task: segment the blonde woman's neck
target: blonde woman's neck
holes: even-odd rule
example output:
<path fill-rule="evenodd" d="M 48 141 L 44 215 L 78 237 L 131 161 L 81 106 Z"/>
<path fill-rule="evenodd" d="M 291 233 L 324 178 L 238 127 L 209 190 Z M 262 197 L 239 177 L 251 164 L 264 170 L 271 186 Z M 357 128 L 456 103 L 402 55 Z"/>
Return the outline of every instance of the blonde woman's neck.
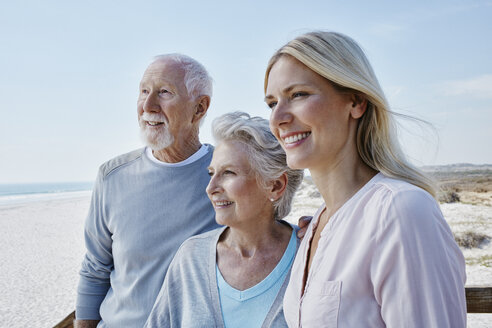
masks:
<path fill-rule="evenodd" d="M 324 168 L 310 170 L 313 181 L 317 187 L 324 200 L 327 210 L 328 217 L 335 213 L 338 209 L 369 181 L 373 177 L 378 173 L 368 166 L 357 156 L 352 160 L 340 161 Z"/>

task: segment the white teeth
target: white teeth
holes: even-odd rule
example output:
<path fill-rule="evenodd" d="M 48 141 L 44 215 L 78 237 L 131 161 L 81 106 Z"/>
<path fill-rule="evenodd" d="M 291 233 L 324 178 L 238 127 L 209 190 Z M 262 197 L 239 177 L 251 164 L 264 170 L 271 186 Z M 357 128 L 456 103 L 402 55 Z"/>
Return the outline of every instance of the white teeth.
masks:
<path fill-rule="evenodd" d="M 214 203 L 218 206 L 223 206 L 232 204 L 232 202 L 228 201 L 218 201 Z"/>
<path fill-rule="evenodd" d="M 148 121 L 148 124 L 153 126 L 161 124 L 163 122 L 160 122 Z"/>
<path fill-rule="evenodd" d="M 298 133 L 300 134 L 290 136 L 286 138 L 284 138 L 284 142 L 287 144 L 294 143 L 301 140 L 306 138 L 307 137 L 312 133 L 310 132 L 306 133 Z"/>

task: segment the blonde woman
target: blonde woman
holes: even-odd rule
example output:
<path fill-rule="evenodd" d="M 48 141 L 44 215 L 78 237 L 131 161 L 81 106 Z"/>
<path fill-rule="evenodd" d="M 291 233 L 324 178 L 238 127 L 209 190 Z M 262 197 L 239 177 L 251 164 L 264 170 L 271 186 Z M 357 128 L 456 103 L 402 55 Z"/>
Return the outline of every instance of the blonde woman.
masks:
<path fill-rule="evenodd" d="M 375 75 L 363 52 L 354 40 L 342 34 L 327 32 L 312 32 L 300 36 L 288 43 L 275 53 L 268 64 L 265 79 L 265 100 L 271 109 L 270 128 L 286 152 L 288 165 L 294 169 L 309 169 L 312 177 L 324 200 L 324 205 L 319 209 L 308 228 L 293 265 L 290 281 L 284 299 L 284 311 L 289 327 L 466 327 L 465 276 L 465 264 L 463 256 L 434 198 L 435 192 L 429 179 L 406 160 L 399 147 L 394 128 L 394 118 Z"/>

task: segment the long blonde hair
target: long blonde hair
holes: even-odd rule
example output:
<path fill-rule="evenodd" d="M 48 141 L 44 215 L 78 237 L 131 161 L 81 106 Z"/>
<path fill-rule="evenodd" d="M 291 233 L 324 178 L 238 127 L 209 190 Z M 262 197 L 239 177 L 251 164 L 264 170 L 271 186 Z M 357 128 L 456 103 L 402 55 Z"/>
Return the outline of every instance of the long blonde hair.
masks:
<path fill-rule="evenodd" d="M 314 31 L 300 36 L 291 41 L 278 50 L 269 61 L 266 72 L 264 86 L 266 92 L 268 77 L 272 67 L 281 56 L 290 55 L 318 74 L 331 82 L 339 90 L 352 92 L 365 98 L 368 102 L 366 112 L 359 120 L 357 134 L 357 149 L 362 160 L 370 167 L 389 177 L 404 180 L 425 190 L 436 198 L 436 188 L 433 180 L 409 162 L 401 151 L 396 132 L 395 115 L 402 115 L 392 112 L 371 66 L 363 51 L 353 39 L 340 33 L 319 31 Z"/>

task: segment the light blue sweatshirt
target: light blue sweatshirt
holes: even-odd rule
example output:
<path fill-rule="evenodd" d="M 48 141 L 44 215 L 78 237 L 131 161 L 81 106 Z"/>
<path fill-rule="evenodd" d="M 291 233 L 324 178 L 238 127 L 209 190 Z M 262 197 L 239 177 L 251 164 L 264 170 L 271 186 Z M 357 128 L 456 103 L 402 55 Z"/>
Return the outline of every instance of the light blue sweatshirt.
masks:
<path fill-rule="evenodd" d="M 169 265 L 175 253 L 183 241 L 191 236 L 219 227 L 215 222 L 213 208 L 205 192 L 209 179 L 207 168 L 211 160 L 213 147 L 208 145 L 208 153 L 196 161 L 180 167 L 164 167 L 152 161 L 142 149 L 118 157 L 102 165 L 93 191 L 92 200 L 85 228 L 85 237 L 87 252 L 80 273 L 76 311 L 77 319 L 95 320 L 102 319 L 98 327 L 142 327 L 148 317 L 162 284 Z"/>

